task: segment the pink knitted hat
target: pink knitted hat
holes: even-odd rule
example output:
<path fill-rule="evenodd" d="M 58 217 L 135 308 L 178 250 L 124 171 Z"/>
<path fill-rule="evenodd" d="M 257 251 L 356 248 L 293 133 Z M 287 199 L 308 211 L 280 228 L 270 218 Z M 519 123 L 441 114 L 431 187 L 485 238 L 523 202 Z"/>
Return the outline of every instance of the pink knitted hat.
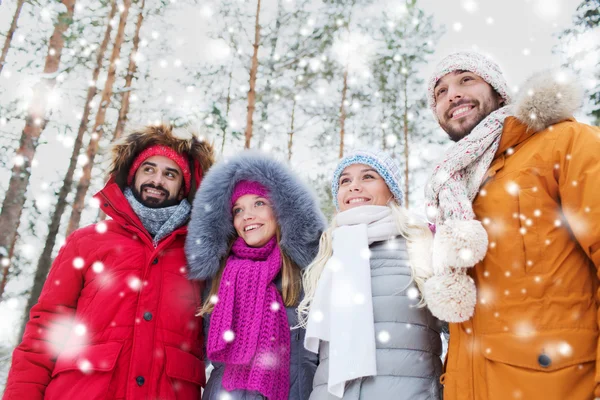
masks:
<path fill-rule="evenodd" d="M 248 181 L 244 180 L 237 183 L 233 191 L 231 199 L 231 206 L 233 206 L 238 199 L 243 196 L 248 194 L 252 194 L 268 198 L 268 190 L 264 186 L 257 182 L 253 181 Z"/>
<path fill-rule="evenodd" d="M 185 156 L 176 152 L 176 151 L 169 147 L 161 145 L 154 145 L 156 146 L 151 146 L 142 151 L 135 159 L 129 171 L 127 182 L 129 186 L 132 184 L 135 174 L 144 161 L 153 156 L 164 156 L 174 161 L 182 171 L 184 183 L 184 196 L 188 196 L 191 186 L 191 173 L 189 164 Z"/>

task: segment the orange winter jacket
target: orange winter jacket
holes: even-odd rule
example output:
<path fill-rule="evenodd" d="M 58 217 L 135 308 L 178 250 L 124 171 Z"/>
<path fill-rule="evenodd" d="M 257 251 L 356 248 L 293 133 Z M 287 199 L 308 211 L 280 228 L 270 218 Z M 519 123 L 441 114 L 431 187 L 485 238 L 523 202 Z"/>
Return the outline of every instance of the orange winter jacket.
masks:
<path fill-rule="evenodd" d="M 444 400 L 488 400 L 527 399 L 585 400 L 600 397 L 598 305 L 598 269 L 600 265 L 600 129 L 568 119 L 534 134 L 518 119 L 510 116 L 505 122 L 499 148 L 473 206 L 477 219 L 482 222 L 489 235 L 489 249 L 484 260 L 469 271 L 478 289 L 478 299 L 473 318 L 463 323 L 450 324 L 450 340 L 446 371 L 441 379 L 445 386 Z"/>

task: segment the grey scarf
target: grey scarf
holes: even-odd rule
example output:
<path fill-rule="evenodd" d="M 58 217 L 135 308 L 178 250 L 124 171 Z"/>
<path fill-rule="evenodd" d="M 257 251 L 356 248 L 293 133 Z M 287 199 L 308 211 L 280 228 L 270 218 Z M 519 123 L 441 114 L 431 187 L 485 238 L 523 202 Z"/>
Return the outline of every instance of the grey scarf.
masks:
<path fill-rule="evenodd" d="M 184 198 L 178 205 L 162 208 L 149 208 L 140 203 L 135 197 L 130 187 L 127 187 L 124 191 L 125 196 L 134 211 L 140 219 L 145 228 L 153 236 L 153 244 L 156 246 L 161 239 L 165 237 L 184 224 L 190 216 L 191 207 L 188 201 Z"/>

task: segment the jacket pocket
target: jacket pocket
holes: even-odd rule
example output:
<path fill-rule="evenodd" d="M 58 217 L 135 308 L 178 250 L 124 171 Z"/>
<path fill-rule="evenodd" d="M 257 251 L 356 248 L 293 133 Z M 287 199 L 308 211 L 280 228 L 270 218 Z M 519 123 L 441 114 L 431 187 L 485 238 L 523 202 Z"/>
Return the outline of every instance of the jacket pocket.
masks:
<path fill-rule="evenodd" d="M 165 373 L 168 379 L 162 383 L 161 398 L 172 399 L 199 399 L 201 393 L 200 388 L 205 386 L 205 369 L 203 361 L 191 354 L 175 347 L 165 346 L 165 353 L 166 360 Z"/>
<path fill-rule="evenodd" d="M 574 387 L 582 387 L 590 383 L 590 390 L 593 391 L 594 362 L 596 358 L 596 349 L 599 332 L 573 329 L 556 331 L 538 332 L 529 336 L 519 336 L 511 334 L 481 335 L 481 350 L 484 360 L 484 369 L 485 385 L 489 399 L 512 398 L 529 398 L 537 396 L 541 398 L 570 398 Z"/>
<path fill-rule="evenodd" d="M 58 398 L 77 398 L 84 392 L 87 399 L 105 399 L 111 383 L 114 370 L 123 345 L 119 342 L 109 342 L 91 345 L 78 348 L 68 349 L 59 355 L 52 373 L 52 380 L 47 389 L 45 398 L 49 399 Z"/>
<path fill-rule="evenodd" d="M 518 194 L 519 208 L 520 233 L 523 239 L 523 247 L 525 257 L 524 261 L 525 265 L 524 271 L 528 272 L 533 271 L 543 272 L 543 268 L 539 265 L 543 260 L 541 253 L 543 248 L 538 225 L 541 223 L 540 216 L 541 215 L 539 198 L 536 193 L 538 188 L 527 188 L 525 189 L 520 189 Z"/>

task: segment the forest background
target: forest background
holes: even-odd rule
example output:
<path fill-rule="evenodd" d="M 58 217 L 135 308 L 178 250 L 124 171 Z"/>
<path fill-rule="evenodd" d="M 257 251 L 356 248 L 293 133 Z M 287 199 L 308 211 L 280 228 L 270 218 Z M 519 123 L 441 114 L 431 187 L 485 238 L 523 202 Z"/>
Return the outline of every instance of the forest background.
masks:
<path fill-rule="evenodd" d="M 131 128 L 162 122 L 191 127 L 214 143 L 219 160 L 248 148 L 260 149 L 286 161 L 314 188 L 328 217 L 332 212 L 329 178 L 338 158 L 355 148 L 379 148 L 392 154 L 403 168 L 405 203 L 422 215 L 423 186 L 430 168 L 450 144 L 426 107 L 426 80 L 438 60 L 451 51 L 469 49 L 482 52 L 499 62 L 515 95 L 526 77 L 548 67 L 565 66 L 578 74 L 587 94 L 578 120 L 597 125 L 600 121 L 600 0 L 506 0 L 501 2 L 468 0 L 5 0 L 0 3 L 0 201 L 0 393 L 4 385 L 12 349 L 20 339 L 24 317 L 36 301 L 52 261 L 70 231 L 104 218 L 90 197 L 104 185 L 111 142 Z"/>

